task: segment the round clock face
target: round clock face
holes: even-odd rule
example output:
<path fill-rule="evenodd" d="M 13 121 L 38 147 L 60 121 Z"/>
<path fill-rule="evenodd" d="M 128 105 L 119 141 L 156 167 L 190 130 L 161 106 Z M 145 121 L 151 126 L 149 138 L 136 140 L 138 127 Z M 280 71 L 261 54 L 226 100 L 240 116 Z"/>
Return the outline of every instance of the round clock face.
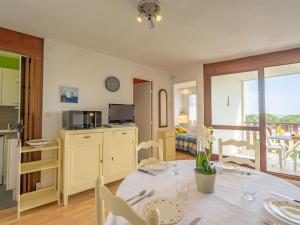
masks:
<path fill-rule="evenodd" d="M 108 77 L 105 81 L 105 85 L 108 90 L 112 92 L 113 92 L 117 91 L 120 87 L 120 82 L 118 78 L 113 76 Z"/>

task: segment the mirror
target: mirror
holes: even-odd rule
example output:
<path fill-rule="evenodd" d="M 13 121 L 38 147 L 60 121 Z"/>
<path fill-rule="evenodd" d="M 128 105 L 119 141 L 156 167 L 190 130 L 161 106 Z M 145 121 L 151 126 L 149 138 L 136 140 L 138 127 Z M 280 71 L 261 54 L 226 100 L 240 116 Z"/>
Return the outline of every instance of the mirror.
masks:
<path fill-rule="evenodd" d="M 159 126 L 160 128 L 169 126 L 168 125 L 168 117 L 167 112 L 168 114 L 167 108 L 168 102 L 167 97 L 167 93 L 165 89 L 161 89 L 159 92 Z"/>

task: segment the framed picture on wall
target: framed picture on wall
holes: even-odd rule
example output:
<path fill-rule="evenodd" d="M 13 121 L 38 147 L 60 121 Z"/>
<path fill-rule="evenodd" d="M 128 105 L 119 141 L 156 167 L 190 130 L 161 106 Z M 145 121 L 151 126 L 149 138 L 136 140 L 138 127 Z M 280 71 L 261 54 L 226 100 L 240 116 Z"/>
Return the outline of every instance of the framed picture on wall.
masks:
<path fill-rule="evenodd" d="M 70 103 L 78 103 L 79 91 L 79 89 L 74 87 L 61 86 L 60 89 L 60 100 L 61 102 Z"/>

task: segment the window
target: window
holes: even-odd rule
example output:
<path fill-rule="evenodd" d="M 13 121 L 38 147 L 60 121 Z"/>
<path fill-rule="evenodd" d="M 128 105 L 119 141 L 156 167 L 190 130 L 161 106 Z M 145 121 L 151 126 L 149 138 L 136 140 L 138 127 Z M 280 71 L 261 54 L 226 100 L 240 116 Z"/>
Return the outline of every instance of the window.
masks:
<path fill-rule="evenodd" d="M 193 94 L 189 96 L 189 120 L 192 122 L 196 122 L 197 118 L 197 113 L 196 98 L 196 94 Z"/>

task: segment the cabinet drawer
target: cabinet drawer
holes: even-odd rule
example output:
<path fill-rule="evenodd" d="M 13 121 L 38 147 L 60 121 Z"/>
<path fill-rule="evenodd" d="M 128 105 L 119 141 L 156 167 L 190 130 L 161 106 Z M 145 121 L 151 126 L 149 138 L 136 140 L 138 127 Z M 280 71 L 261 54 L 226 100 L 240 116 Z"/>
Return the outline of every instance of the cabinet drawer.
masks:
<path fill-rule="evenodd" d="M 70 135 L 70 144 L 74 145 L 77 144 L 83 144 L 93 142 L 101 142 L 103 139 L 103 133 L 87 133 L 85 134 L 78 134 Z"/>
<path fill-rule="evenodd" d="M 112 135 L 114 137 L 112 138 L 116 140 L 119 139 L 134 139 L 135 133 L 134 131 L 130 130 L 125 130 L 123 131 L 114 131 Z"/>
<path fill-rule="evenodd" d="M 175 137 L 175 131 L 166 131 L 165 134 L 166 139 L 168 137 Z"/>

